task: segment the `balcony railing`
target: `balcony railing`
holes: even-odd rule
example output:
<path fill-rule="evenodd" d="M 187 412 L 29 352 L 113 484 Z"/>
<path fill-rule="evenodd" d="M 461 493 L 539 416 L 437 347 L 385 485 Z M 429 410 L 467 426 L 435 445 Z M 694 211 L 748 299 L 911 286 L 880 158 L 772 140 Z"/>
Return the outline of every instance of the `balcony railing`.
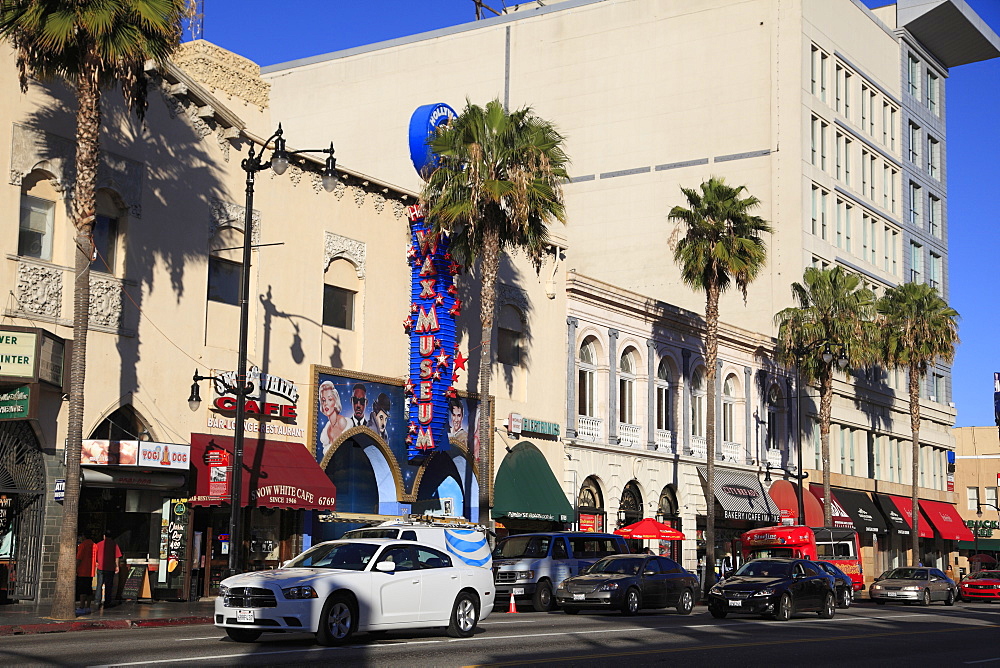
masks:
<path fill-rule="evenodd" d="M 744 447 L 741 443 L 724 441 L 722 444 L 722 454 L 726 461 L 743 464 L 746 464 L 746 456 Z"/>
<path fill-rule="evenodd" d="M 618 428 L 619 444 L 632 447 L 639 447 L 641 440 L 641 426 L 624 423 L 619 423 Z"/>
<path fill-rule="evenodd" d="M 656 449 L 659 451 L 674 452 L 673 437 L 672 432 L 668 430 L 657 429 L 654 436 Z"/>
<path fill-rule="evenodd" d="M 577 429 L 578 437 L 583 440 L 587 440 L 597 442 L 603 440 L 603 420 L 599 418 L 579 415 L 577 422 Z"/>
<path fill-rule="evenodd" d="M 697 458 L 705 459 L 707 456 L 706 437 L 691 435 L 690 440 L 691 454 Z"/>

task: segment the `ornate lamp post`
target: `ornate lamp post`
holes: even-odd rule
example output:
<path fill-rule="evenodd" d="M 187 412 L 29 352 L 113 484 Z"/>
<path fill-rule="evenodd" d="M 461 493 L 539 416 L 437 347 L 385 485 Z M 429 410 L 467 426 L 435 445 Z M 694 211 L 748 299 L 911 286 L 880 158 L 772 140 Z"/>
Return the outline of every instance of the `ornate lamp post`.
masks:
<path fill-rule="evenodd" d="M 240 300 L 240 324 L 237 367 L 235 383 L 230 384 L 220 378 L 199 375 L 196 368 L 188 402 L 193 411 L 200 404 L 199 382 L 203 380 L 222 382 L 228 391 L 235 395 L 236 403 L 230 495 L 230 545 L 228 570 L 230 575 L 241 573 L 242 539 L 242 510 L 241 495 L 246 414 L 245 407 L 247 397 L 254 388 L 247 378 L 248 330 L 251 252 L 252 248 L 252 220 L 255 176 L 259 172 L 271 168 L 277 176 L 283 174 L 289 166 L 289 158 L 302 153 L 327 153 L 321 181 L 326 192 L 332 192 L 337 187 L 336 164 L 333 142 L 329 148 L 287 151 L 280 123 L 277 129 L 262 145 L 258 153 L 251 144 L 248 156 L 240 164 L 246 175 L 246 202 Z M 263 157 L 266 148 L 273 142 L 271 159 L 265 161 Z"/>

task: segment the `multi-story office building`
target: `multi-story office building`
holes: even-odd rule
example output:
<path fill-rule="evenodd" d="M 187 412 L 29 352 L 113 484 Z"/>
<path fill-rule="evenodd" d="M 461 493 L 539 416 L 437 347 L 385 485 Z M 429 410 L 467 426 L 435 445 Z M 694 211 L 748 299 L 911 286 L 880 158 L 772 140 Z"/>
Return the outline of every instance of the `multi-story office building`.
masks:
<path fill-rule="evenodd" d="M 713 174 L 746 187 L 763 202 L 759 213 L 773 223 L 768 266 L 744 299 L 734 292 L 723 296 L 720 314 L 727 328 L 718 380 L 720 452 L 734 482 L 766 475 L 768 465 L 794 471 L 798 441 L 810 482 L 818 480 L 817 400 L 795 389 L 790 372 L 772 363 L 773 314 L 792 303 L 789 287 L 808 266 L 840 266 L 862 275 L 877 293 L 906 280 L 926 281 L 947 295 L 946 81 L 950 68 L 1000 55 L 1000 41 L 963 0 L 903 1 L 870 11 L 858 0 L 684 0 L 566 0 L 522 4 L 495 18 L 265 68 L 264 76 L 274 89 L 274 113 L 298 134 L 318 138 L 330 128 L 378 128 L 346 138 L 344 149 L 362 156 L 361 169 L 413 188 L 417 182 L 398 146 L 413 108 L 426 102 L 481 103 L 497 97 L 512 108 L 528 104 L 567 134 L 573 177 L 565 189 L 568 209 L 566 392 L 564 481 L 567 494 L 591 516 L 623 521 L 656 513 L 675 519 L 693 540 L 705 514 L 705 495 L 697 470 L 703 459 L 704 381 L 699 318 L 704 298 L 683 286 L 670 252 L 679 230 L 666 218 L 671 206 L 684 203 L 678 186 L 694 187 Z M 837 379 L 831 440 L 836 488 L 905 495 L 909 485 L 910 437 L 904 373 L 870 370 Z M 954 416 L 947 366 L 934 366 L 921 398 L 922 497 L 950 502 L 944 478 Z M 903 560 L 908 541 L 888 525 L 866 528 L 863 541 L 868 574 Z M 924 541 L 924 558 L 938 560 L 955 545 L 937 538 Z M 723 517 L 761 520 L 764 515 L 729 507 L 717 489 Z M 731 538 L 748 524 L 723 521 L 722 537 Z M 804 419 L 797 424 L 795 399 L 800 395 Z M 694 559 L 696 542 L 689 539 L 684 556 Z"/>

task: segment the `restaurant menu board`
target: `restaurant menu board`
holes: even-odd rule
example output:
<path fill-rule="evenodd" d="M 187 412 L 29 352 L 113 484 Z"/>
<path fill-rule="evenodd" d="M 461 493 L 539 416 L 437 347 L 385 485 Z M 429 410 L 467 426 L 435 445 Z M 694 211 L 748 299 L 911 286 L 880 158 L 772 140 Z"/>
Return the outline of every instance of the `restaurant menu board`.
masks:
<path fill-rule="evenodd" d="M 122 600 L 138 600 L 140 596 L 142 585 L 147 568 L 146 564 L 130 565 L 127 573 L 126 578 L 122 591 Z"/>
<path fill-rule="evenodd" d="M 164 510 L 161 522 L 160 551 L 160 561 L 157 581 L 160 587 L 176 591 L 179 599 L 183 590 L 187 566 L 186 560 L 188 545 L 189 526 L 192 513 L 186 499 L 173 499 L 164 503 Z"/>

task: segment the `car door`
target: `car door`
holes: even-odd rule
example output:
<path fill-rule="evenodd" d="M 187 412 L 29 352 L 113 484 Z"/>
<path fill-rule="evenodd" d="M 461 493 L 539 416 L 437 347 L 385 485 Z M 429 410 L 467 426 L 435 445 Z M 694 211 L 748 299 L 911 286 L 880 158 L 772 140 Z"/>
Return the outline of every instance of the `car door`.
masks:
<path fill-rule="evenodd" d="M 456 566 L 451 557 L 443 552 L 426 546 L 419 545 L 414 547 L 421 576 L 420 621 L 440 621 L 445 622 L 449 619 L 456 597 L 462 586 L 463 569 Z"/>
<path fill-rule="evenodd" d="M 815 578 L 810 578 L 805 569 L 803 562 L 795 562 L 792 567 L 792 582 L 789 588 L 792 594 L 796 609 L 812 609 L 818 606 L 817 600 Z"/>
<path fill-rule="evenodd" d="M 422 575 L 417 563 L 413 548 L 409 545 L 389 545 L 378 557 L 372 571 L 373 590 L 376 594 L 378 605 L 378 621 L 373 618 L 373 622 L 387 624 L 404 624 L 418 621 L 420 613 Z M 391 562 L 396 566 L 393 572 L 382 572 L 377 570 L 377 564 L 384 562 Z"/>
<path fill-rule="evenodd" d="M 565 538 L 561 536 L 557 536 L 552 539 L 551 552 L 552 563 L 551 570 L 551 580 L 554 587 L 567 578 L 577 574 L 579 570 L 575 567 L 576 561 L 570 558 Z"/>
<path fill-rule="evenodd" d="M 661 571 L 656 557 L 651 557 L 644 560 L 635 576 L 640 585 L 642 596 L 643 607 L 660 607 L 664 605 L 665 595 L 665 574 Z"/>
<path fill-rule="evenodd" d="M 946 600 L 950 586 L 948 578 L 944 573 L 937 569 L 931 569 L 930 573 L 932 597 L 933 600 Z"/>
<path fill-rule="evenodd" d="M 669 606 L 676 605 L 679 599 L 680 594 L 687 587 L 687 574 L 682 567 L 671 559 L 664 557 L 657 557 L 661 571 L 664 573 L 664 606 Z"/>

